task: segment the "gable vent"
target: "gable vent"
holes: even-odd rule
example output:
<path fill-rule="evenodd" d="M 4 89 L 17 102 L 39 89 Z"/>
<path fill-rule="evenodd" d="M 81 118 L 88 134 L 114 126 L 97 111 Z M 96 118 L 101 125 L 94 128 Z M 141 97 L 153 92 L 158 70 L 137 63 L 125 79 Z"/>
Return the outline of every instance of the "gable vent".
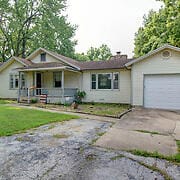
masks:
<path fill-rule="evenodd" d="M 167 57 L 168 59 L 171 55 L 170 51 L 166 50 L 162 52 L 162 57 L 167 59 Z"/>

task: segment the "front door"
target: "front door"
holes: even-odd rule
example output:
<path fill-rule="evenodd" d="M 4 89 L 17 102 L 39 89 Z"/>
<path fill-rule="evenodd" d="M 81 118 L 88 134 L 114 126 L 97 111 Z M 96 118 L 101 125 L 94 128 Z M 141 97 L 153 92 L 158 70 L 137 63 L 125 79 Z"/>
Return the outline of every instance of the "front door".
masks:
<path fill-rule="evenodd" d="M 36 86 L 37 90 L 36 91 L 36 95 L 41 95 L 41 89 L 40 89 L 42 86 L 42 74 L 40 73 L 36 73 Z"/>

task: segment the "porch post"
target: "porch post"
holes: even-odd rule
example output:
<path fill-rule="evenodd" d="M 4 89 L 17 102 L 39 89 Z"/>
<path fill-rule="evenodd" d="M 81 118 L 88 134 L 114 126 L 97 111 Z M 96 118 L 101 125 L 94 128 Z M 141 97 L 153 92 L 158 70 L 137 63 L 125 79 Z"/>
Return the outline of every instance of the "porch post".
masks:
<path fill-rule="evenodd" d="M 21 72 L 19 70 L 19 77 L 18 81 L 19 79 L 18 90 L 18 99 L 17 97 L 18 104 L 20 102 L 21 90 L 20 91 L 21 85 Z"/>
<path fill-rule="evenodd" d="M 64 94 L 64 70 L 62 70 L 62 80 L 61 78 L 62 86 L 62 103 L 64 104 L 65 103 Z"/>

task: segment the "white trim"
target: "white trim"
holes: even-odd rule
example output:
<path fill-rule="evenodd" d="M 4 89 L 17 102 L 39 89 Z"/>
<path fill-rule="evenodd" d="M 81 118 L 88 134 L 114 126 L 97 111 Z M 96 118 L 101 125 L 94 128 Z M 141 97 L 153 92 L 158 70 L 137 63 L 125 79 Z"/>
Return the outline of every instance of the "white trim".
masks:
<path fill-rule="evenodd" d="M 40 51 L 46 52 L 48 54 L 63 62 L 79 70 L 80 70 L 80 67 L 77 66 L 72 64 L 61 58 L 53 54 L 47 50 L 43 48 L 39 47 L 41 48 L 39 48 L 27 57 L 26 59 L 31 59 L 31 57 L 32 57 L 37 53 Z"/>
<path fill-rule="evenodd" d="M 173 46 L 166 44 L 165 45 L 160 47 L 161 48 L 154 49 L 156 50 L 151 51 L 143 56 L 140 57 L 125 64 L 126 68 L 127 67 L 135 63 L 145 59 L 145 58 L 149 58 L 148 57 L 153 55 L 159 52 L 160 51 L 164 50 L 165 49 L 170 49 L 180 52 L 180 48 L 178 47 Z"/>
<path fill-rule="evenodd" d="M 49 70 L 58 70 L 67 69 L 67 67 L 65 66 L 61 67 L 57 67 L 47 68 L 38 68 L 24 69 L 19 69 L 18 71 L 24 72 L 25 71 L 36 71 Z"/>
<path fill-rule="evenodd" d="M 90 87 L 91 89 L 89 90 L 94 91 L 102 91 L 100 90 L 107 91 L 119 91 L 120 89 L 120 73 L 118 72 L 103 72 L 101 73 L 90 73 L 90 84 L 91 82 Z M 110 74 L 111 76 L 111 89 L 99 89 L 98 86 L 98 75 L 101 74 Z M 113 76 L 114 74 L 118 74 L 118 89 L 114 89 L 114 81 Z M 96 89 L 92 89 L 92 75 L 96 75 Z"/>
<path fill-rule="evenodd" d="M 0 66 L 0 72 L 8 66 L 9 66 L 12 61 L 14 60 L 24 65 L 25 66 L 26 66 L 28 65 L 24 63 L 17 58 L 17 57 L 14 56 L 12 57 L 7 61 L 4 63 L 2 63 L 4 64 Z"/>

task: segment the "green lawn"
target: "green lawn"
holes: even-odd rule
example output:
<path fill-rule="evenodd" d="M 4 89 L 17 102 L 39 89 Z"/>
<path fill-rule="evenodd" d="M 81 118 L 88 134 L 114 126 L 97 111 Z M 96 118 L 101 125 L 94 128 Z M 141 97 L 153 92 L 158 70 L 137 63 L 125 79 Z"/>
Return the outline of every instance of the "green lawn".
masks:
<path fill-rule="evenodd" d="M 46 124 L 54 122 L 60 122 L 72 119 L 78 118 L 78 116 L 63 114 L 46 112 L 38 110 L 34 110 L 16 107 L 3 105 L 0 105 L 0 136 L 6 136 L 22 132 L 26 130 L 40 126 Z"/>
<path fill-rule="evenodd" d="M 0 99 L 0 104 L 8 104 L 12 103 L 13 104 L 17 102 L 18 101 L 10 100 Z"/>

